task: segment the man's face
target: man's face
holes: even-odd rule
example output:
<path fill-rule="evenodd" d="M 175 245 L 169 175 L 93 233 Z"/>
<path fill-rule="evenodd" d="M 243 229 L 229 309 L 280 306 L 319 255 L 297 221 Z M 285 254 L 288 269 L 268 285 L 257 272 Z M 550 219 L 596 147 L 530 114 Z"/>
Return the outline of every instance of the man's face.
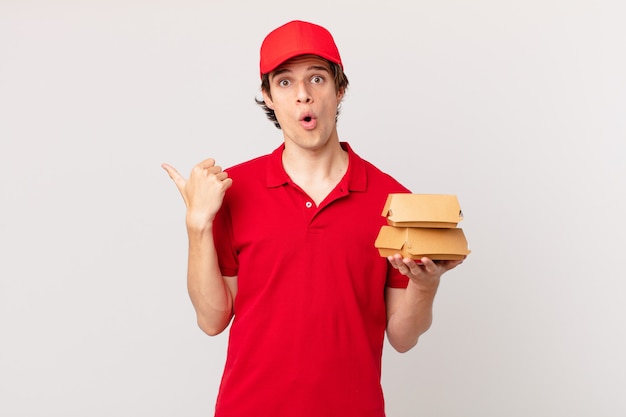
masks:
<path fill-rule="evenodd" d="M 331 138 L 337 138 L 336 127 L 336 121 L 337 108 L 343 96 L 343 91 L 337 92 L 331 70 L 327 62 L 315 56 L 301 56 L 285 62 L 270 74 L 269 81 L 271 97 L 265 91 L 263 94 L 266 105 L 274 111 L 283 132 L 286 144 L 291 143 L 306 149 L 317 150 L 328 144 Z"/>

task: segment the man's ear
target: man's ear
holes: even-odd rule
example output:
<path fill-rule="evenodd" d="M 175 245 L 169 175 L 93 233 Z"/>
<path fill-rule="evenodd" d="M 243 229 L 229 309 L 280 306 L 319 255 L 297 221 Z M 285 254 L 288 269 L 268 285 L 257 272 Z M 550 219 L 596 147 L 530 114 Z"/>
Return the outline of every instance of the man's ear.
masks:
<path fill-rule="evenodd" d="M 269 109 L 274 110 L 273 105 L 272 99 L 270 94 L 264 90 L 262 90 L 263 99 L 265 103 L 265 104 Z"/>
<path fill-rule="evenodd" d="M 339 104 L 341 103 L 344 97 L 345 93 L 345 88 L 340 88 L 337 93 L 337 99 Z"/>

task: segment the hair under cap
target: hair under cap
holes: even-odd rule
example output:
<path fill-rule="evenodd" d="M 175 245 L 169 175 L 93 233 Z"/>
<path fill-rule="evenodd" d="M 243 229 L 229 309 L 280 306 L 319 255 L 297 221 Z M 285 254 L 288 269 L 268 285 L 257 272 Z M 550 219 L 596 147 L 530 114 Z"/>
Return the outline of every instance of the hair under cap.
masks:
<path fill-rule="evenodd" d="M 293 20 L 277 28 L 268 34 L 261 45 L 260 54 L 260 72 L 261 76 L 271 72 L 284 62 L 296 56 L 310 54 L 319 56 L 337 64 L 343 67 L 338 49 L 330 32 L 321 26 L 311 23 L 297 20 Z"/>

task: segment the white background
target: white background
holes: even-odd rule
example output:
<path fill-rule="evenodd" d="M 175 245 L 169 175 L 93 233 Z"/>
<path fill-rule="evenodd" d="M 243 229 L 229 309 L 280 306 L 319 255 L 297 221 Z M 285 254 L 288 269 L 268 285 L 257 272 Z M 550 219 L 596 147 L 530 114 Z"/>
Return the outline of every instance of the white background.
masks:
<path fill-rule="evenodd" d="M 457 193 L 466 219 L 461 223 L 473 252 L 462 266 L 446 275 L 436 299 L 434 325 L 412 352 L 399 355 L 386 346 L 383 375 L 389 417 L 414 416 L 626 416 L 626 325 L 624 266 L 626 149 L 626 9 L 622 0 L 432 1 L 290 1 L 98 0 L 84 1 L 0 0 L 0 416 L 211 416 L 225 354 L 227 334 L 211 338 L 199 331 L 185 288 L 186 242 L 183 201 L 160 164 L 168 161 L 186 174 L 196 162 L 211 156 L 225 167 L 271 151 L 283 138 L 252 100 L 259 95 L 258 48 L 267 31 L 295 18 L 321 23 L 334 33 L 351 83 L 339 122 L 340 139 L 349 141 L 356 151 L 418 193 Z"/>

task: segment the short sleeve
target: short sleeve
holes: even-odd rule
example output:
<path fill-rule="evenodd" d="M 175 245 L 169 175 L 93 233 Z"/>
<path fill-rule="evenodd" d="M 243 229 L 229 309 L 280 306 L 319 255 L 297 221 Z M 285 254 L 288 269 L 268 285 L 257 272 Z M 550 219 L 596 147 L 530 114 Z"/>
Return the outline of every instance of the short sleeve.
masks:
<path fill-rule="evenodd" d="M 387 273 L 386 286 L 393 288 L 407 288 L 409 279 L 407 276 L 401 274 L 398 270 L 394 268 L 389 264 L 387 266 Z"/>
<path fill-rule="evenodd" d="M 232 221 L 228 204 L 227 199 L 225 199 L 213 222 L 213 235 L 220 269 L 223 276 L 237 276 L 239 267 L 237 252 L 234 245 L 233 234 Z"/>

